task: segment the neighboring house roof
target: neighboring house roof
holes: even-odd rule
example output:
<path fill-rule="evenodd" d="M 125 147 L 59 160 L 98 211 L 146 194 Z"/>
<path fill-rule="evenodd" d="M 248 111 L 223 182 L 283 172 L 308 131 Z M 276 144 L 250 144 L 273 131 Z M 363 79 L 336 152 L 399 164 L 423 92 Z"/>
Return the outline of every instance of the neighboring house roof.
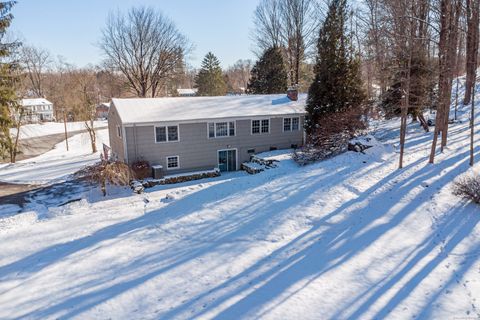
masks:
<path fill-rule="evenodd" d="M 295 114 L 304 114 L 307 94 L 300 94 L 297 101 L 292 101 L 284 94 L 280 95 L 253 95 L 231 96 L 205 97 L 193 97 L 145 98 L 123 99 L 112 99 L 120 118 L 124 124 L 143 123 L 169 121 L 184 121 L 214 119 L 269 116 Z"/>
<path fill-rule="evenodd" d="M 198 91 L 198 89 L 177 89 L 177 93 L 180 95 L 195 95 Z"/>
<path fill-rule="evenodd" d="M 48 105 L 52 105 L 52 103 L 46 99 L 44 98 L 35 98 L 33 99 L 22 99 L 22 106 L 31 106 Z"/>

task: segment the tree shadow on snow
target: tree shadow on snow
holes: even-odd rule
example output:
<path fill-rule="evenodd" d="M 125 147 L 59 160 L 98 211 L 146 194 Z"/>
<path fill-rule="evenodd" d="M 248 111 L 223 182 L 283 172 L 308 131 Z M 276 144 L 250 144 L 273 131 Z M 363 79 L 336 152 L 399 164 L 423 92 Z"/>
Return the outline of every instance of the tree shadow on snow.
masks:
<path fill-rule="evenodd" d="M 463 152 L 442 161 L 441 165 L 428 165 L 417 172 L 407 171 L 426 159 L 421 159 L 408 165 L 402 170 L 395 171 L 328 214 L 314 222 L 311 228 L 226 281 L 197 295 L 162 314 L 161 318 L 187 317 L 194 318 L 202 316 L 237 296 L 243 297 L 218 313 L 216 319 L 233 319 L 250 314 L 261 317 L 316 279 L 345 264 L 403 221 L 415 210 L 419 202 L 426 202 L 443 186 L 468 168 L 466 158 L 469 152 Z M 368 166 L 359 161 L 351 163 L 345 157 L 345 165 L 336 171 L 324 170 L 322 175 L 307 173 L 312 170 L 321 170 L 323 164 L 304 170 L 301 179 L 284 176 L 282 171 L 257 179 L 248 179 L 248 189 L 243 191 L 244 201 L 225 214 L 225 218 L 201 226 L 188 249 L 169 248 L 166 253 L 161 250 L 138 259 L 127 265 L 116 268 L 115 272 L 132 276 L 127 280 L 112 284 L 106 279 L 84 283 L 79 293 L 64 292 L 65 299 L 57 299 L 53 305 L 41 306 L 21 317 L 45 317 L 58 316 L 68 318 L 76 316 L 156 277 L 215 250 L 220 250 L 226 242 L 250 237 L 258 232 L 268 233 L 268 227 L 273 221 L 282 221 L 292 214 L 295 206 L 315 199 L 315 194 L 309 194 L 310 189 L 327 191 L 329 187 L 349 178 L 353 172 L 365 170 Z M 0 280 L 19 280 L 18 269 L 25 279 L 74 254 L 131 232 L 183 218 L 202 210 L 214 210 L 215 203 L 233 201 L 231 190 L 220 184 L 208 187 L 143 216 L 104 228 L 88 236 L 46 248 L 31 255 L 0 268 Z M 445 216 L 439 223 L 438 228 L 449 236 L 442 253 L 437 254 L 423 267 L 377 312 L 376 317 L 385 317 L 409 295 L 444 259 L 478 222 L 478 218 L 467 212 Z M 440 240 L 432 235 L 412 250 L 403 266 L 365 292 L 359 294 L 344 304 L 348 313 L 338 312 L 337 317 L 359 318 L 368 311 L 372 302 L 376 301 L 407 275 L 409 271 L 434 250 Z M 396 212 L 391 209 L 427 180 L 431 181 L 430 186 L 417 193 Z M 274 179 L 292 180 L 281 187 L 273 185 L 271 192 L 255 194 L 256 190 L 267 186 Z M 348 309 L 348 305 L 365 296 L 365 301 L 358 306 Z M 305 283 L 300 289 L 290 290 L 292 286 L 301 281 Z M 337 223 L 329 221 L 336 216 L 346 216 Z M 395 180 L 399 177 L 410 174 L 410 179 Z M 452 168 L 447 174 L 441 175 L 445 168 Z M 243 176 L 234 181 L 247 180 L 248 176 Z M 281 192 L 286 193 L 288 197 L 277 197 Z M 366 208 L 358 204 L 368 203 Z M 239 242 L 239 253 L 242 248 Z M 387 217 L 387 221 L 379 220 Z"/>

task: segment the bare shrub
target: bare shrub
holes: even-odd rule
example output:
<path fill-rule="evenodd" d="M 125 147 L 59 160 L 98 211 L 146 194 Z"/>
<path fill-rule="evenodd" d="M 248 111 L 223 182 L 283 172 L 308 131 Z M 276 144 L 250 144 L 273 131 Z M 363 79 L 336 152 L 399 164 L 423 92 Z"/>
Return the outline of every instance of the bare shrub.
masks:
<path fill-rule="evenodd" d="M 151 176 L 151 168 L 149 162 L 144 160 L 139 160 L 135 162 L 134 162 L 131 167 L 137 179 L 143 179 L 147 178 Z"/>
<path fill-rule="evenodd" d="M 458 178 L 454 183 L 453 194 L 470 200 L 480 205 L 480 175 L 468 175 Z"/>
<path fill-rule="evenodd" d="M 301 148 L 294 151 L 293 158 L 299 165 L 304 165 L 329 158 L 344 152 L 348 150 L 348 142 L 356 135 L 364 133 L 367 128 L 366 113 L 366 107 L 350 108 L 345 111 L 326 114 L 319 120 L 319 124 L 315 129 L 313 133 L 308 136 L 306 144 Z"/>
<path fill-rule="evenodd" d="M 134 175 L 132 171 L 126 163 L 120 162 L 115 162 L 103 161 L 96 164 L 85 168 L 76 173 L 77 177 L 85 179 L 92 182 L 100 184 L 101 189 L 104 196 L 106 196 L 107 192 L 106 187 L 107 183 L 111 185 L 124 186 L 129 186 L 130 181 L 134 179 Z"/>

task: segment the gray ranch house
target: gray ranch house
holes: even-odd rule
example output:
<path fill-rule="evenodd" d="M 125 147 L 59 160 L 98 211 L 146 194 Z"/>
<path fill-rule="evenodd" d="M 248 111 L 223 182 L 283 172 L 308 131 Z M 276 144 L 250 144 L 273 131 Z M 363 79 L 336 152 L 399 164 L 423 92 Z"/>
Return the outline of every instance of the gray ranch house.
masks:
<path fill-rule="evenodd" d="M 240 169 L 240 164 L 250 159 L 251 155 L 270 150 L 300 147 L 304 141 L 304 125 L 306 95 L 298 95 L 296 93 L 287 95 L 252 95 L 209 97 L 184 97 L 117 99 L 112 100 L 108 118 L 110 142 L 113 157 L 130 165 L 139 160 L 147 160 L 151 165 L 162 166 L 164 175 L 218 168 L 222 171 L 232 171 Z"/>

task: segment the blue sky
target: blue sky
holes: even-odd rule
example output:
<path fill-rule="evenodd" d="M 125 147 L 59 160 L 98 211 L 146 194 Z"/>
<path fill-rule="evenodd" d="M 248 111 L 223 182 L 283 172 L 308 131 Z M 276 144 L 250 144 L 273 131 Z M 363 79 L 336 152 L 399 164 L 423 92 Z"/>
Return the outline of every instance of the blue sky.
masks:
<path fill-rule="evenodd" d="M 52 54 L 63 56 L 66 60 L 79 66 L 83 66 L 89 63 L 95 64 L 100 62 L 103 58 L 100 50 L 96 47 L 108 13 L 117 9 L 124 11 L 135 5 L 145 5 L 157 8 L 170 17 L 196 47 L 188 62 L 196 67 L 200 65 L 202 58 L 208 51 L 212 51 L 221 61 L 223 68 L 231 65 L 238 59 L 255 58 L 251 51 L 253 44 L 250 39 L 250 32 L 252 28 L 252 14 L 259 0 L 114 0 L 19 0 L 13 11 L 15 17 L 12 27 L 12 31 L 26 42 L 49 50 Z"/>

